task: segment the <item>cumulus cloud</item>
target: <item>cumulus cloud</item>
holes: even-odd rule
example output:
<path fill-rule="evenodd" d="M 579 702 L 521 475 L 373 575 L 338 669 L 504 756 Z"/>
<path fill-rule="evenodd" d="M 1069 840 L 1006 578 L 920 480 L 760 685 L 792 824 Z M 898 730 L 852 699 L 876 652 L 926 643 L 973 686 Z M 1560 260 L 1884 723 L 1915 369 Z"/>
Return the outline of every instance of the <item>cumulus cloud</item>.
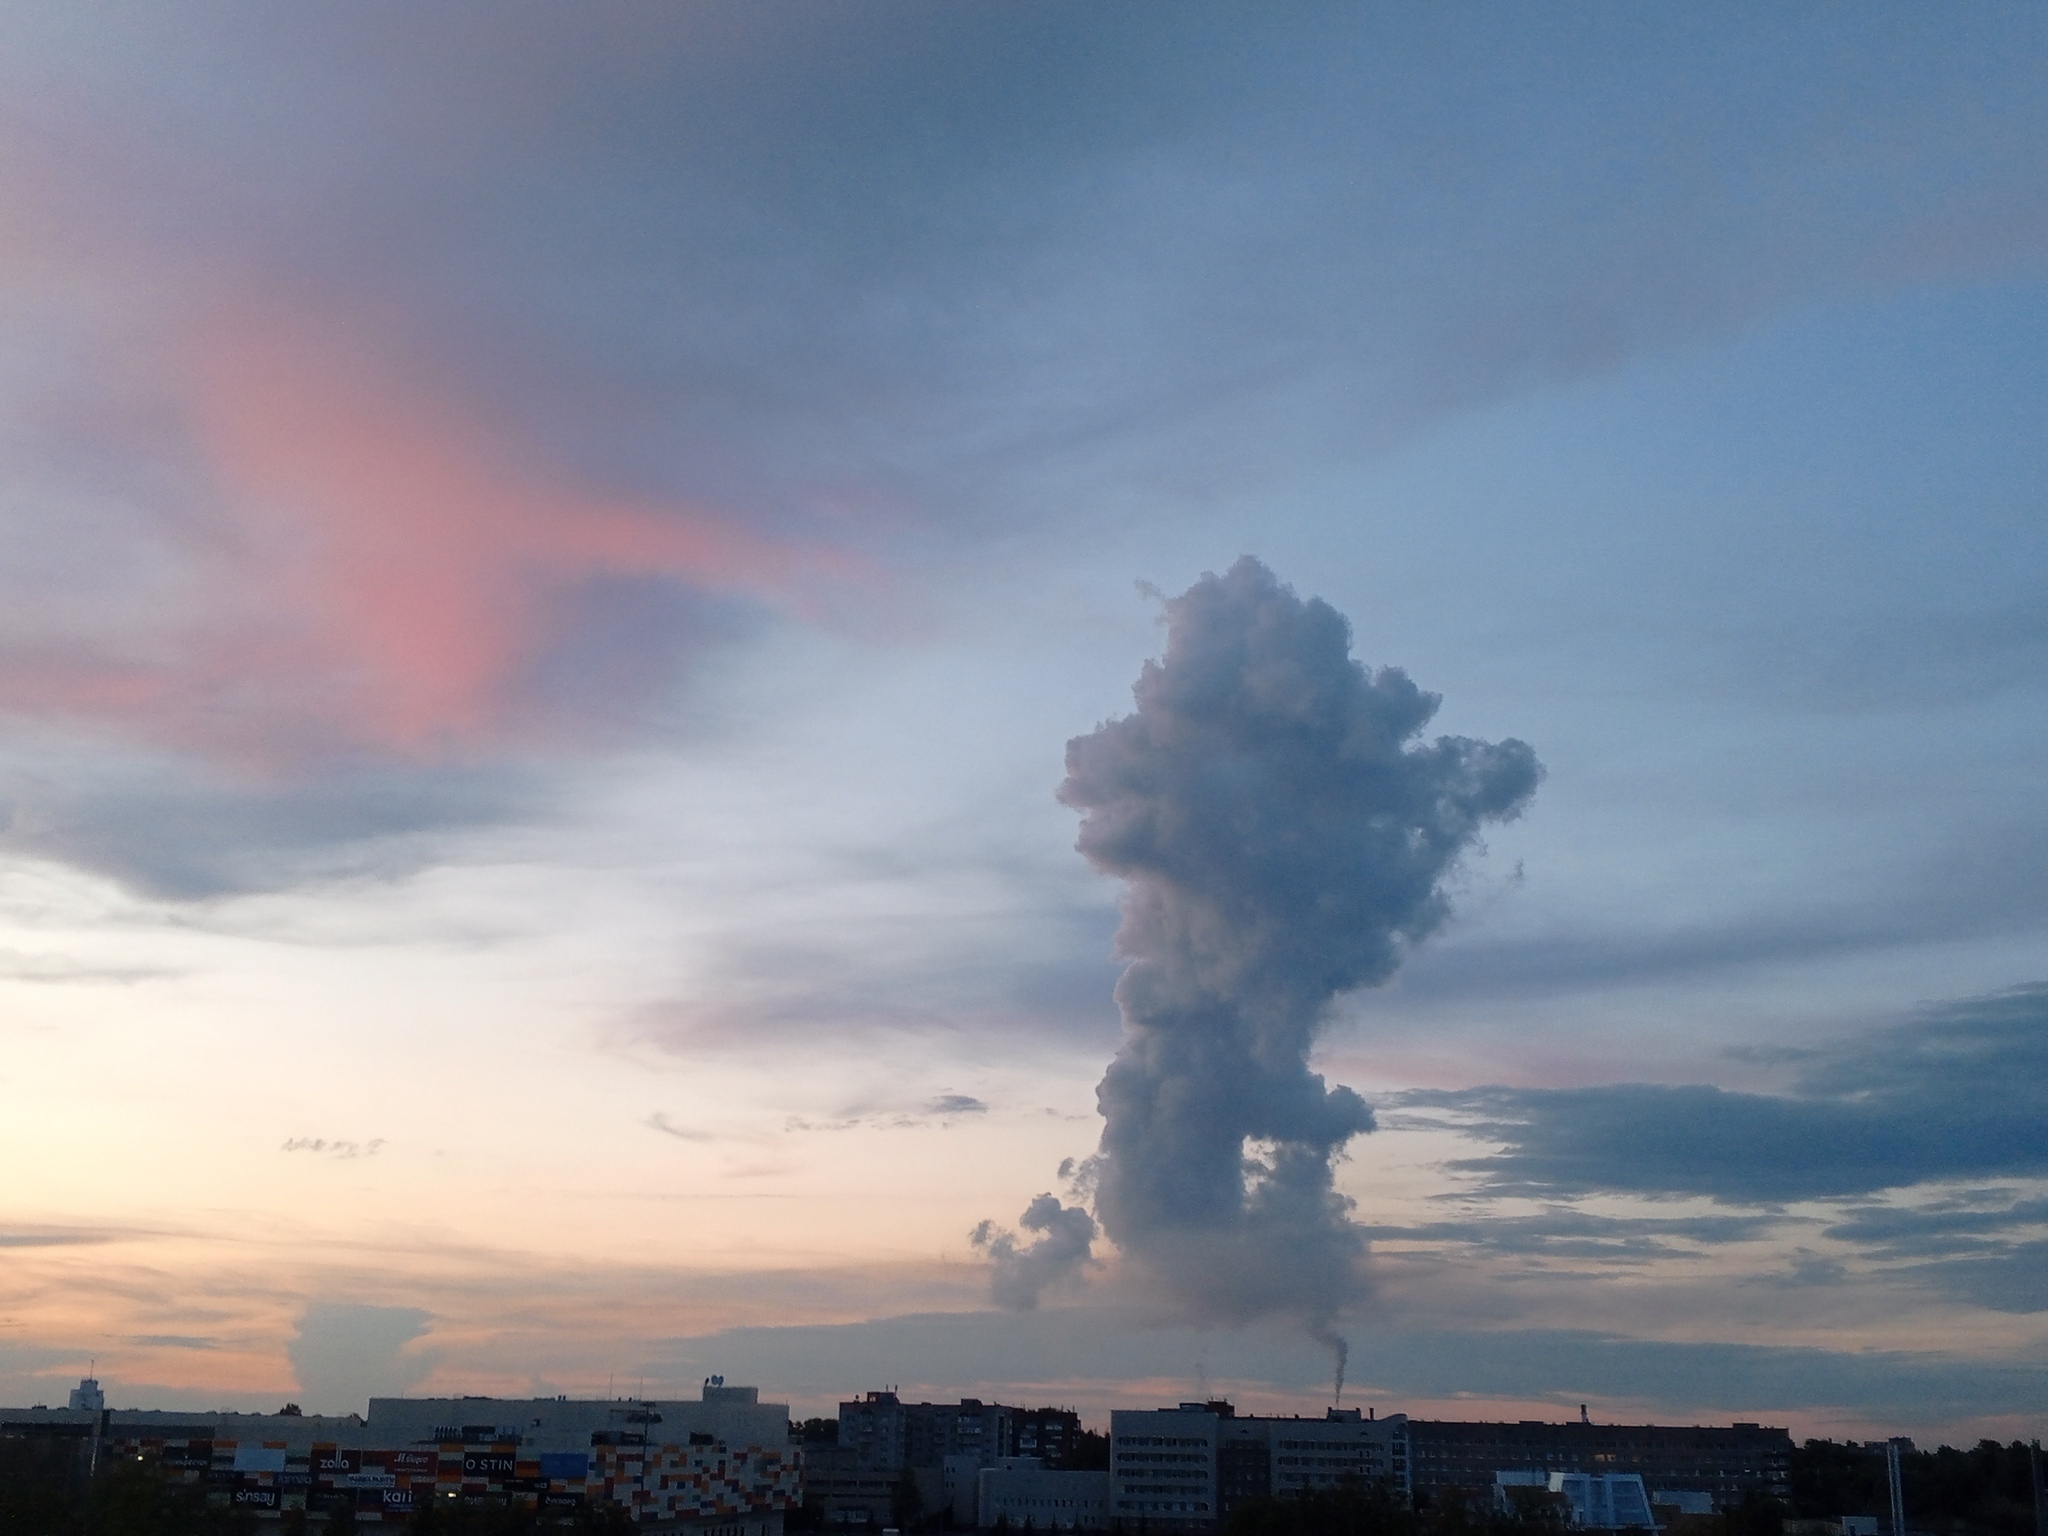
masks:
<path fill-rule="evenodd" d="M 430 1315 L 416 1308 L 316 1301 L 299 1318 L 296 1336 L 285 1349 L 310 1411 L 341 1414 L 366 1412 L 370 1396 L 404 1392 L 425 1378 L 432 1362 L 406 1347 L 425 1332 Z"/>
<path fill-rule="evenodd" d="M 1020 1310 L 1034 1309 L 1045 1289 L 1078 1275 L 1090 1261 L 1098 1224 L 1084 1208 L 1065 1205 L 1051 1193 L 1036 1195 L 1018 1221 L 1023 1231 L 1038 1235 L 1028 1243 L 1020 1242 L 1016 1234 L 989 1221 L 980 1222 L 970 1235 L 972 1243 L 987 1255 L 991 1270 L 991 1294 L 1002 1307 Z"/>
<path fill-rule="evenodd" d="M 1396 668 L 1369 671 L 1349 656 L 1349 623 L 1321 600 L 1304 601 L 1250 557 L 1168 601 L 1165 659 L 1147 663 L 1135 688 L 1136 711 L 1069 743 L 1061 801 L 1085 813 L 1077 847 L 1097 869 L 1128 881 L 1117 950 L 1128 963 L 1115 991 L 1127 1037 L 1097 1092 L 1106 1127 L 1091 1174 L 1103 1230 L 1196 1317 L 1235 1323 L 1273 1312 L 1298 1317 L 1343 1351 L 1328 1325 L 1362 1291 L 1363 1238 L 1333 1186 L 1332 1164 L 1350 1137 L 1373 1127 L 1372 1112 L 1352 1089 L 1328 1087 L 1307 1063 L 1329 1002 L 1342 991 L 1383 981 L 1450 910 L 1441 882 L 1487 821 L 1516 815 L 1540 777 L 1534 753 L 1520 741 L 1416 740 L 1439 703 Z"/>
<path fill-rule="evenodd" d="M 1500 1150 L 1456 1165 L 1480 1177 L 1484 1193 L 1569 1198 L 1596 1192 L 1708 1196 L 1733 1204 L 1863 1195 L 1937 1181 L 2048 1174 L 2048 983 L 1933 1007 L 1910 1023 L 1852 1036 L 1819 1049 L 1779 1053 L 1796 1074 L 1788 1094 L 1737 1092 L 1702 1085 L 1620 1084 L 1567 1089 L 1485 1088 L 1407 1093 L 1396 1101 L 1404 1108 L 1434 1110 Z"/>

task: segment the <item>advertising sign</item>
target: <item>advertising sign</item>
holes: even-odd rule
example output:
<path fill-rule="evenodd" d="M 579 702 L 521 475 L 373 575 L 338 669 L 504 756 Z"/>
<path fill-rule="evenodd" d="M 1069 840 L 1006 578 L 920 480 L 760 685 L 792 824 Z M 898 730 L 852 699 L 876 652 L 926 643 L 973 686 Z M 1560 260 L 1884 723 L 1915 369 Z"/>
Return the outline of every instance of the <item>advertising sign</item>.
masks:
<path fill-rule="evenodd" d="M 327 1477 L 336 1477 L 361 1470 L 362 1454 L 358 1449 L 327 1446 L 314 1447 L 313 1458 L 313 1469 L 316 1474 Z"/>
<path fill-rule="evenodd" d="M 239 1486 L 233 1491 L 232 1502 L 239 1507 L 270 1509 L 278 1509 L 281 1491 L 274 1487 L 250 1486 Z"/>
<path fill-rule="evenodd" d="M 282 1448 L 267 1448 L 260 1446 L 238 1445 L 234 1451 L 233 1469 L 237 1472 L 280 1472 L 284 1470 L 286 1461 L 286 1451 Z"/>
<path fill-rule="evenodd" d="M 515 1471 L 515 1456 L 510 1453 L 471 1451 L 465 1450 L 462 1460 L 462 1471 L 464 1478 L 477 1478 L 500 1479 L 512 1477 Z"/>
<path fill-rule="evenodd" d="M 435 1449 L 404 1449 L 400 1450 L 368 1450 L 361 1453 L 361 1467 L 366 1470 L 379 1469 L 397 1473 L 433 1476 L 439 1471 L 440 1453 Z"/>

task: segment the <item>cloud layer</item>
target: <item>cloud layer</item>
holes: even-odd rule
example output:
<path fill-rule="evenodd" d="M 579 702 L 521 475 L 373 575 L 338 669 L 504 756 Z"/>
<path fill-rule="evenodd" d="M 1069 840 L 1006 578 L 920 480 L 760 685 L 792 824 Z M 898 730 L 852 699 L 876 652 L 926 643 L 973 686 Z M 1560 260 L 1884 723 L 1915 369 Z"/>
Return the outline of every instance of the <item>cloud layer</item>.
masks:
<path fill-rule="evenodd" d="M 1629 1084 L 1563 1089 L 1486 1088 L 1405 1093 L 1400 1104 L 1448 1113 L 1473 1137 L 1501 1144 L 1498 1152 L 1458 1164 L 1490 1193 L 1572 1197 L 1603 1191 L 1658 1196 L 1703 1195 L 1734 1204 L 1860 1195 L 1942 1180 L 2048 1174 L 2048 984 L 1934 1007 L 1910 1024 L 1848 1038 L 1831 1047 L 1778 1053 L 1795 1074 L 1790 1093 L 1742 1093 L 1714 1087 Z"/>

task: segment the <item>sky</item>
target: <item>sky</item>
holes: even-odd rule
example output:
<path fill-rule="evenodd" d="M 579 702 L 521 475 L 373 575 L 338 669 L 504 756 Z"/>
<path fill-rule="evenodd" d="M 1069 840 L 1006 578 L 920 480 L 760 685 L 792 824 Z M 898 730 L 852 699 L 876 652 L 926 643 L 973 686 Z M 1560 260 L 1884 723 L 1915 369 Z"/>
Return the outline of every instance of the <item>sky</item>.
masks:
<path fill-rule="evenodd" d="M 90 1366 L 118 1405 L 361 1410 L 371 1393 L 687 1393 L 714 1371 L 812 1414 L 865 1389 L 1113 1408 L 1219 1394 L 1279 1412 L 1344 1401 L 1432 1416 L 1768 1421 L 1807 1435 L 2038 1436 L 2048 1423 L 2048 178 L 2048 15 L 2038 7 L 989 4 L 399 5 L 19 5 L 0 11 L 0 1402 L 55 1402 Z"/>

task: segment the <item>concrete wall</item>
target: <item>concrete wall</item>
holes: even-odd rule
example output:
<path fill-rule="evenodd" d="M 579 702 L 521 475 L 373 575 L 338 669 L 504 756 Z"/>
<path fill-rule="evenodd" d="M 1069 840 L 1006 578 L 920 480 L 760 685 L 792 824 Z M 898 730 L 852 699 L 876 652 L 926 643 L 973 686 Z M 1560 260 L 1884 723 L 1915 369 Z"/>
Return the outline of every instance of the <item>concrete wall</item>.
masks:
<path fill-rule="evenodd" d="M 989 1467 L 977 1473 L 976 1526 L 985 1530 L 1004 1520 L 1012 1531 L 1029 1526 L 1035 1531 L 1108 1529 L 1114 1517 L 1116 1478 L 1108 1472 L 1047 1471 L 1040 1468 Z"/>

